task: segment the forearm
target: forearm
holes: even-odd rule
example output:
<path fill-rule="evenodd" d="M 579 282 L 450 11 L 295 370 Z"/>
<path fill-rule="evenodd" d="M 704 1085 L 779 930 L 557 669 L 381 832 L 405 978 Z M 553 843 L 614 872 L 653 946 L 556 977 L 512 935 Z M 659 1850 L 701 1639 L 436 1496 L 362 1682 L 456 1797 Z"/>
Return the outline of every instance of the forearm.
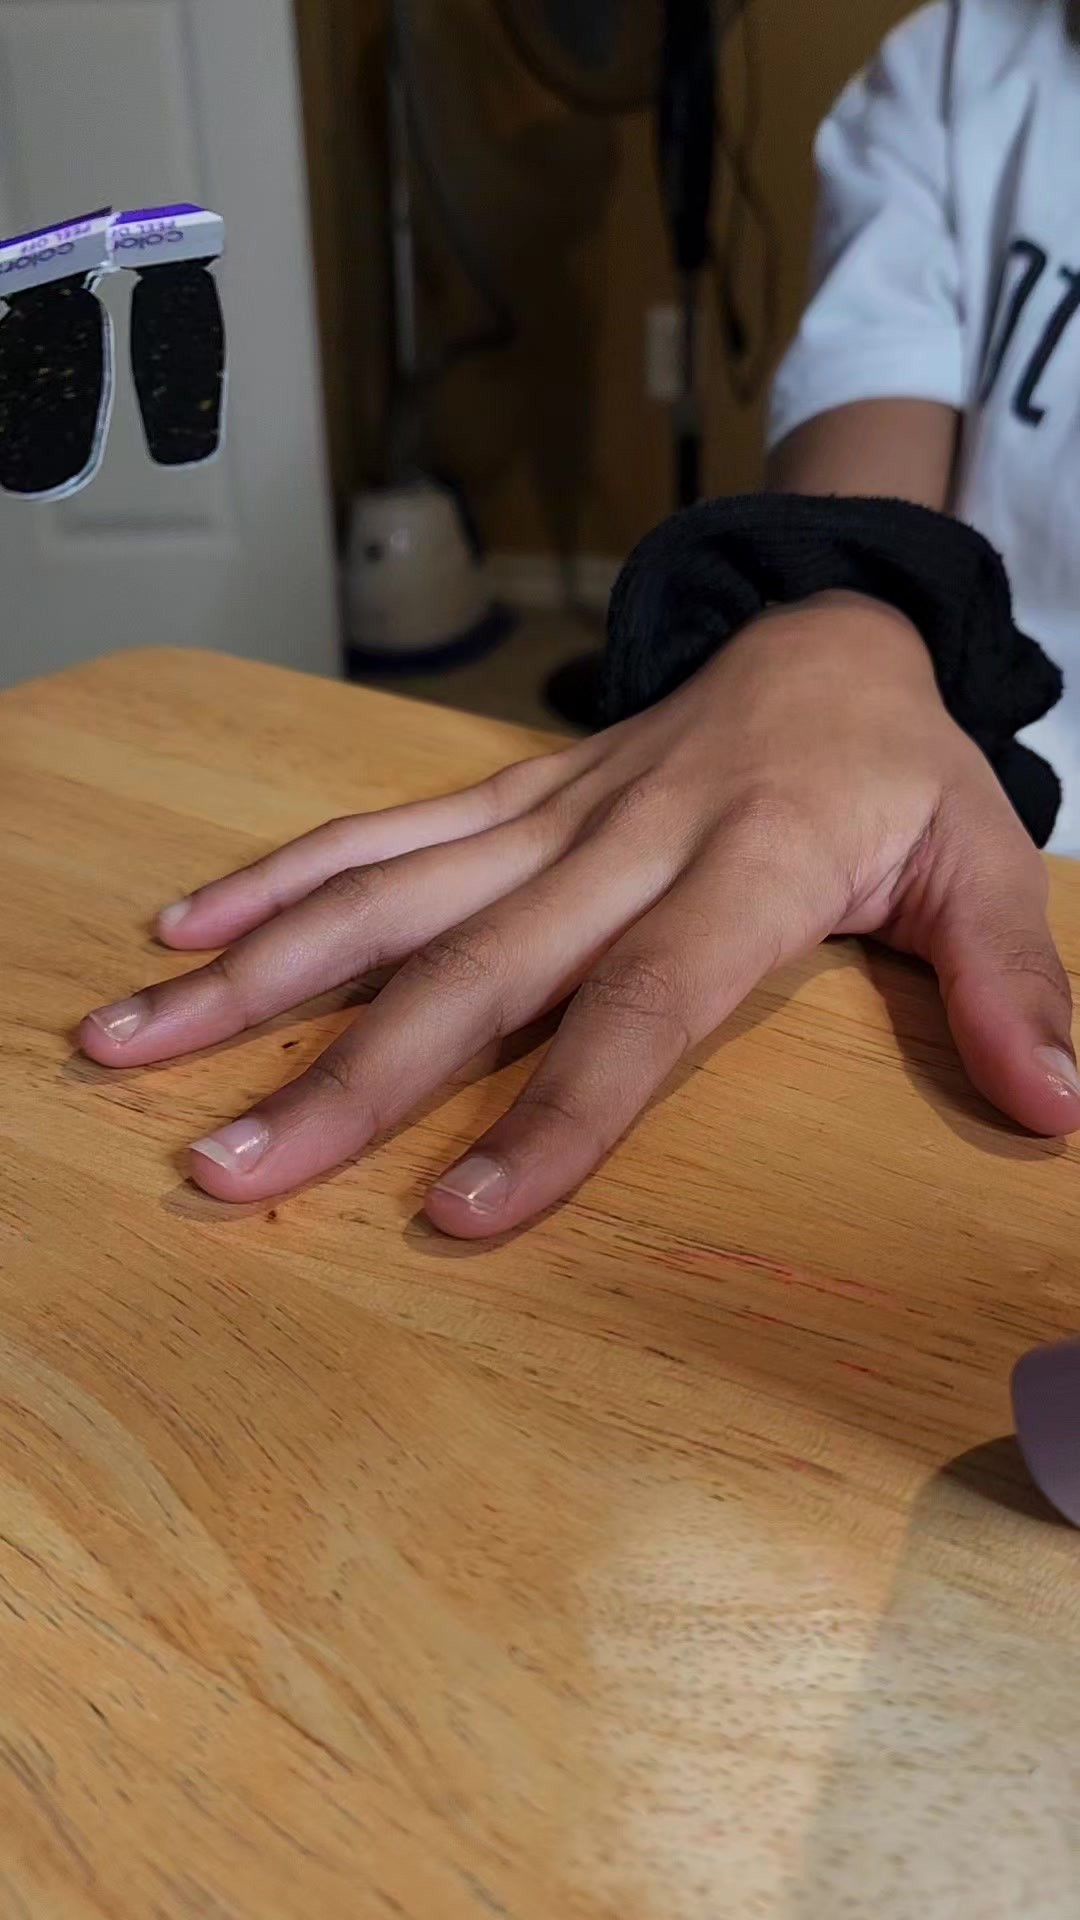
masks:
<path fill-rule="evenodd" d="M 949 407 L 933 402 L 910 399 L 884 399 L 854 403 L 825 412 L 794 431 L 774 451 L 767 466 L 766 489 L 793 493 L 857 495 L 898 498 L 943 511 L 949 505 L 960 417 Z"/>

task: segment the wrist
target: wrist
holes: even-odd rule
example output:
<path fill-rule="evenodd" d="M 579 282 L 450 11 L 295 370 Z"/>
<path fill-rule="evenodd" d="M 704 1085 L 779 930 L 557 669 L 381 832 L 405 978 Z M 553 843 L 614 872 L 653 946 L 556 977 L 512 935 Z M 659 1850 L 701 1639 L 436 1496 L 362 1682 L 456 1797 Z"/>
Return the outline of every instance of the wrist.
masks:
<path fill-rule="evenodd" d="M 906 672 L 927 685 L 936 685 L 933 663 L 921 632 L 910 618 L 890 603 L 856 591 L 829 589 L 792 603 L 774 606 L 743 632 L 756 643 L 768 639 L 790 650 L 794 640 L 805 653 L 808 645 L 820 669 L 831 663 L 842 671 L 855 669 L 863 680 L 878 668 Z"/>
<path fill-rule="evenodd" d="M 917 626 L 908 616 L 890 602 L 855 590 L 830 589 L 810 596 L 784 610 L 823 617 L 833 626 L 846 632 L 856 631 L 877 637 L 894 637 L 898 644 L 917 645 L 925 656 L 926 649 L 925 641 Z"/>

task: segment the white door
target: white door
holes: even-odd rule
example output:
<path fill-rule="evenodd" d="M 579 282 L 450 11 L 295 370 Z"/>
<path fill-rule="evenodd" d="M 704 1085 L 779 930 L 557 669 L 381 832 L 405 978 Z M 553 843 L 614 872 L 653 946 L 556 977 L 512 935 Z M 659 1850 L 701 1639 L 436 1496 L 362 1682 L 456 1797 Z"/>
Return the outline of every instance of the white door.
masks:
<path fill-rule="evenodd" d="M 216 268 L 230 340 L 228 430 L 224 452 L 215 464 L 177 473 L 152 467 L 145 452 L 127 358 L 128 274 L 111 275 L 100 288 L 117 324 L 117 405 L 105 463 L 91 487 L 58 506 L 34 506 L 0 493 L 0 683 L 7 683 L 124 647 L 197 645 L 330 673 L 339 668 L 339 631 L 318 374 L 300 109 L 290 0 L 0 0 L 0 234 L 11 234 L 107 204 L 121 208 L 196 200 L 225 215 L 226 257 Z"/>

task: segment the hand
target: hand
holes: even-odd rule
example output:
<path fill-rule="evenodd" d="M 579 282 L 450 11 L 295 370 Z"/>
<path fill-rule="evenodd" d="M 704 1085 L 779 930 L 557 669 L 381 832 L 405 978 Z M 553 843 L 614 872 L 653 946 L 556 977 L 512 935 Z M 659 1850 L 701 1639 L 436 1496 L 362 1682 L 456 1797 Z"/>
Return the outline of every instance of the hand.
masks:
<path fill-rule="evenodd" d="M 513 1107 L 427 1197 L 428 1214 L 446 1232 L 475 1238 L 514 1227 L 574 1188 L 616 1142 L 686 1050 L 719 1026 L 764 974 L 834 933 L 873 934 L 935 966 L 955 1040 L 975 1086 L 1029 1129 L 1053 1135 L 1080 1126 L 1068 984 L 1045 923 L 1046 873 L 985 760 L 945 714 L 922 640 L 897 613 L 853 596 L 834 595 L 766 615 L 665 703 L 601 736 L 518 766 L 455 796 L 333 822 L 163 912 L 157 930 L 176 949 L 224 948 L 208 966 L 87 1017 L 82 1047 L 103 1065 L 141 1066 L 220 1042 L 317 994 L 388 964 L 404 962 L 370 1009 L 305 1074 L 191 1152 L 193 1177 L 223 1200 L 269 1198 L 357 1154 L 489 1042 L 572 997 L 547 1056 Z"/>

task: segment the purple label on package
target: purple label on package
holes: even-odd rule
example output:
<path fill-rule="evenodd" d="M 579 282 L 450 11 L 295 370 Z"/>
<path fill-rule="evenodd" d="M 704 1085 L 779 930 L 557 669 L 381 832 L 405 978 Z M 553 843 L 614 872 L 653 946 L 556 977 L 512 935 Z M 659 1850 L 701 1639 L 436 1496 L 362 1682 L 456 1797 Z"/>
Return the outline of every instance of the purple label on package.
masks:
<path fill-rule="evenodd" d="M 0 299 L 9 298 L 31 286 L 43 286 L 70 276 L 96 276 L 123 268 L 139 269 L 150 264 L 217 258 L 224 250 L 224 224 L 221 216 L 191 202 L 115 213 L 109 208 L 0 241 Z"/>
<path fill-rule="evenodd" d="M 193 203 L 179 203 L 171 205 L 124 212 L 116 217 L 115 225 L 118 227 L 145 222 L 156 222 L 172 220 L 184 215 L 204 213 L 206 210 Z"/>
<path fill-rule="evenodd" d="M 0 296 L 9 296 L 31 285 L 44 285 L 68 276 L 97 273 L 108 269 L 110 250 L 111 209 L 105 210 L 16 236 L 0 244 Z"/>
<path fill-rule="evenodd" d="M 181 261 L 215 257 L 224 250 L 224 227 L 220 216 L 194 204 L 186 203 L 170 207 L 150 208 L 120 214 L 113 223 L 111 244 L 119 264 L 138 266 L 153 259 Z"/>
<path fill-rule="evenodd" d="M 12 237 L 0 243 L 4 250 L 15 247 L 29 250 L 34 243 L 46 244 L 58 237 L 78 236 L 87 232 L 97 223 L 110 221 L 112 214 L 111 208 L 102 208 L 81 216 Z"/>

